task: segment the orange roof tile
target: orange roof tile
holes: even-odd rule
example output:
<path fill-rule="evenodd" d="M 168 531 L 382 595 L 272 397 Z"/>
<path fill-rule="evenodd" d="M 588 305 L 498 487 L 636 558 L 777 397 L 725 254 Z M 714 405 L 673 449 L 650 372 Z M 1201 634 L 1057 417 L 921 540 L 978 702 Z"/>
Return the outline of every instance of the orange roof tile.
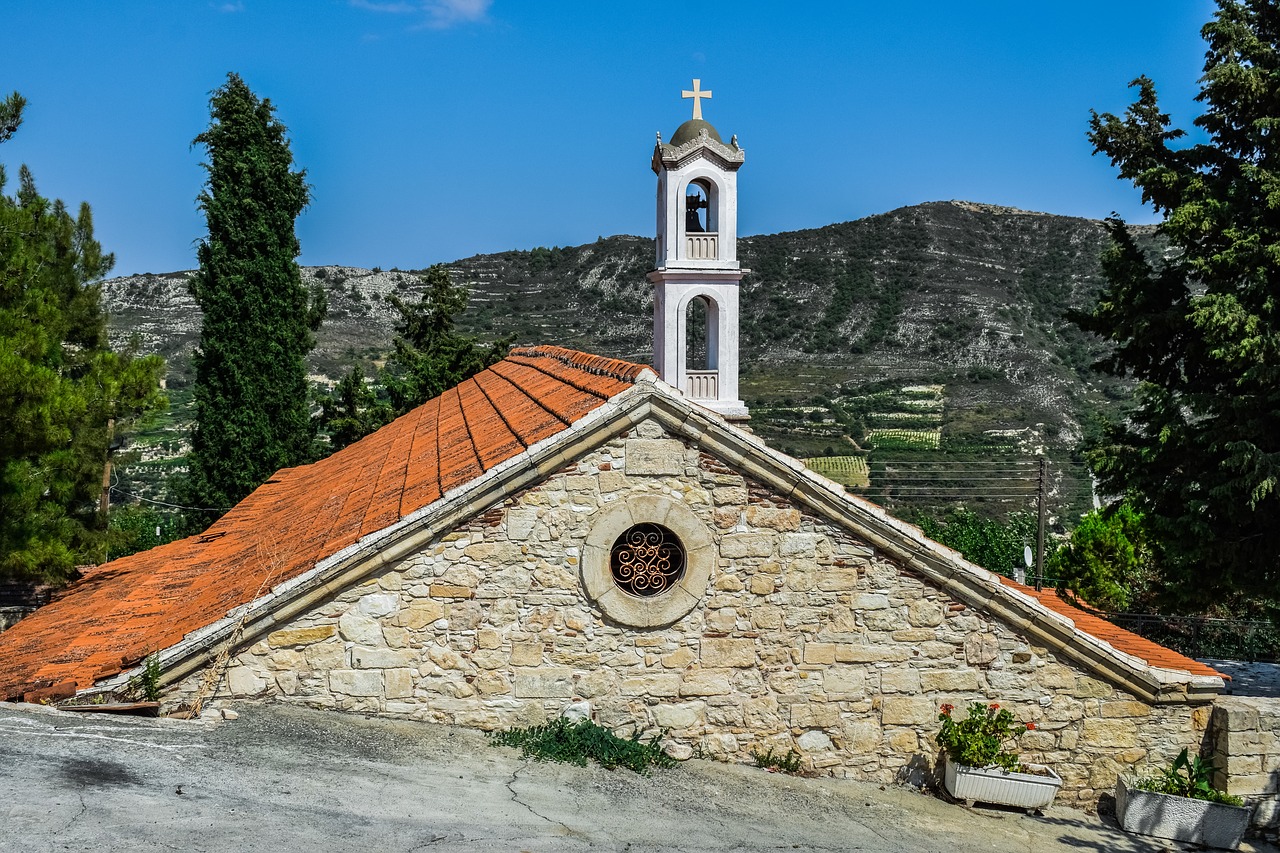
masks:
<path fill-rule="evenodd" d="M 80 690 L 132 666 L 151 653 L 170 646 L 283 582 L 310 570 L 319 561 L 418 510 L 535 443 L 556 434 L 634 383 L 645 366 L 554 347 L 515 348 L 507 359 L 405 415 L 383 429 L 315 464 L 281 470 L 202 534 L 111 562 L 93 571 L 28 618 L 0 635 L 0 699 L 18 698 L 39 684 L 71 682 Z"/>
<path fill-rule="evenodd" d="M 1231 677 L 1220 673 L 1206 665 L 1120 627 L 1099 616 L 1072 605 L 1059 596 L 1056 589 L 1046 588 L 1039 591 L 1032 587 L 1003 576 L 999 576 L 1001 583 L 1034 598 L 1045 607 L 1073 621 L 1078 629 L 1109 644 L 1120 651 L 1145 661 L 1151 666 L 1187 672 L 1193 675 L 1220 677 L 1228 681 Z"/>

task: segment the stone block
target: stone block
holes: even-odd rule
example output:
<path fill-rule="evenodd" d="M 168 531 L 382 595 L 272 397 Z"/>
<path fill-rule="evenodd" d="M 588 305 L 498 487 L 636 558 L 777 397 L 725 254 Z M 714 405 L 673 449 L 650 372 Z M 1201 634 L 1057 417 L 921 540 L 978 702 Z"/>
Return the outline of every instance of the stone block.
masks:
<path fill-rule="evenodd" d="M 537 520 L 537 510 L 532 508 L 518 507 L 509 510 L 506 515 L 507 537 L 513 541 L 523 541 L 530 538 Z"/>
<path fill-rule="evenodd" d="M 740 591 L 745 587 L 742 581 L 737 575 L 731 574 L 722 574 L 715 579 L 714 587 L 717 591 L 728 592 L 736 592 Z"/>
<path fill-rule="evenodd" d="M 799 529 L 801 521 L 801 513 L 795 509 L 784 509 L 756 506 L 750 506 L 747 510 L 746 517 L 747 523 L 752 526 L 772 529 L 782 531 L 794 531 Z"/>
<path fill-rule="evenodd" d="M 413 694 L 413 672 L 408 669 L 390 669 L 384 672 L 384 694 L 388 699 L 399 698 L 410 698 Z"/>
<path fill-rule="evenodd" d="M 971 666 L 986 666 L 995 661 L 999 654 L 999 644 L 998 639 L 994 634 L 978 632 L 971 632 L 965 637 L 964 650 L 966 662 Z"/>
<path fill-rule="evenodd" d="M 759 533 L 735 533 L 722 536 L 720 542 L 720 556 L 727 559 L 736 559 L 748 557 L 766 557 L 773 554 L 773 534 Z"/>
<path fill-rule="evenodd" d="M 1036 681 L 1042 686 L 1053 690 L 1074 689 L 1076 674 L 1072 669 L 1062 664 L 1050 663 L 1039 668 L 1036 672 Z"/>
<path fill-rule="evenodd" d="M 487 696 L 507 694 L 511 692 L 511 686 L 507 679 L 502 673 L 494 671 L 486 671 L 477 675 L 472 684 L 476 691 L 482 695 Z"/>
<path fill-rule="evenodd" d="M 439 583 L 434 583 L 430 585 L 430 595 L 432 598 L 445 599 L 467 599 L 472 598 L 474 594 L 474 590 L 468 587 Z"/>
<path fill-rule="evenodd" d="M 412 666 L 416 661 L 416 654 L 410 650 L 394 650 L 387 648 L 371 648 L 356 646 L 350 652 L 352 666 L 356 669 L 386 669 Z"/>
<path fill-rule="evenodd" d="M 926 692 L 975 692 L 979 690 L 979 683 L 978 674 L 972 670 L 939 670 L 921 672 L 921 689 Z"/>
<path fill-rule="evenodd" d="M 846 751 L 853 754 L 862 754 L 874 752 L 878 752 L 881 746 L 882 734 L 882 729 L 873 723 L 867 722 L 850 722 L 843 725 L 842 734 Z"/>
<path fill-rule="evenodd" d="M 1128 700 L 1101 702 L 1100 715 L 1104 718 L 1126 718 L 1150 716 L 1152 708 L 1144 702 Z"/>
<path fill-rule="evenodd" d="M 625 464 L 626 475 L 678 475 L 683 473 L 684 467 L 685 448 L 681 441 L 673 439 L 653 439 L 638 438 L 626 440 L 624 444 Z"/>
<path fill-rule="evenodd" d="M 725 486 L 712 489 L 712 497 L 715 504 L 719 506 L 725 505 L 734 506 L 744 505 L 748 503 L 748 492 L 745 487 L 737 486 Z"/>
<path fill-rule="evenodd" d="M 763 629 L 773 629 L 780 628 L 783 623 L 783 612 L 781 608 L 771 605 L 759 604 L 750 608 L 752 628 Z"/>
<path fill-rule="evenodd" d="M 476 637 L 477 646 L 482 649 L 487 649 L 491 650 L 500 648 L 502 641 L 501 635 L 497 630 L 485 628 L 478 631 Z"/>
<path fill-rule="evenodd" d="M 571 669 L 563 668 L 546 667 L 538 670 L 518 673 L 513 678 L 512 691 L 517 698 L 572 698 L 574 694 L 574 686 Z"/>
<path fill-rule="evenodd" d="M 736 609 L 729 607 L 708 610 L 706 617 L 707 628 L 712 631 L 721 632 L 730 632 L 736 628 L 738 615 Z"/>
<path fill-rule="evenodd" d="M 914 627 L 921 628 L 935 627 L 941 624 L 944 618 L 944 611 L 942 605 L 935 601 L 927 599 L 921 599 L 911 603 L 908 607 L 907 614 L 908 623 Z"/>
<path fill-rule="evenodd" d="M 865 663 L 900 662 L 908 660 L 911 656 L 909 650 L 901 646 L 857 645 L 841 643 L 836 645 L 835 658 L 836 662 L 851 663 Z"/>
<path fill-rule="evenodd" d="M 1110 698 L 1114 692 L 1113 688 L 1104 682 L 1087 676 L 1081 676 L 1076 679 L 1073 695 L 1077 698 Z"/>
<path fill-rule="evenodd" d="M 1134 722 L 1126 719 L 1085 719 L 1082 724 L 1081 737 L 1083 744 L 1088 747 L 1129 748 L 1138 746 L 1137 728 Z"/>
<path fill-rule="evenodd" d="M 702 721 L 706 706 L 704 702 L 691 702 L 676 704 L 658 704 L 651 709 L 655 722 L 660 728 L 670 730 L 680 730 L 690 728 L 697 725 Z"/>
<path fill-rule="evenodd" d="M 808 642 L 804 643 L 803 659 L 806 664 L 834 664 L 837 658 L 837 645 L 833 643 Z"/>
<path fill-rule="evenodd" d="M 678 692 L 682 696 L 688 697 L 711 696 L 723 696 L 731 694 L 733 690 L 730 680 L 730 673 L 725 671 L 712 671 L 704 670 L 687 676 L 681 681 Z"/>
<path fill-rule="evenodd" d="M 471 654 L 471 662 L 477 667 L 484 670 L 496 670 L 504 668 L 508 661 L 508 656 L 499 649 L 479 649 Z"/>
<path fill-rule="evenodd" d="M 818 535 L 811 533 L 787 533 L 782 536 L 779 545 L 779 556 L 788 557 L 815 558 L 817 551 Z"/>
<path fill-rule="evenodd" d="M 847 666 L 833 665 L 823 673 L 823 690 L 831 700 L 844 700 L 864 697 L 866 689 L 866 673 L 860 668 Z"/>
<path fill-rule="evenodd" d="M 368 616 L 376 618 L 391 615 L 399 609 L 399 595 L 386 591 L 362 596 L 357 603 L 358 610 Z"/>
<path fill-rule="evenodd" d="M 329 687 L 332 692 L 346 696 L 371 697 L 382 695 L 383 679 L 381 671 L 371 670 L 334 670 L 329 673 Z"/>
<path fill-rule="evenodd" d="M 226 671 L 227 688 L 235 696 L 249 696 L 254 695 L 265 689 L 268 683 L 265 677 L 248 666 L 233 666 Z"/>
<path fill-rule="evenodd" d="M 460 654 L 455 650 L 439 646 L 433 646 L 428 651 L 428 658 L 437 666 L 442 669 L 449 670 L 459 670 L 463 668 L 463 660 Z"/>
<path fill-rule="evenodd" d="M 797 744 L 804 752 L 818 752 L 827 751 L 832 748 L 832 742 L 829 736 L 823 732 L 819 731 L 807 731 L 801 734 L 797 740 Z"/>
<path fill-rule="evenodd" d="M 339 632 L 344 640 L 366 646 L 372 647 L 385 645 L 380 623 L 373 618 L 353 607 L 343 614 L 339 619 Z"/>
<path fill-rule="evenodd" d="M 512 643 L 511 662 L 513 666 L 537 666 L 543 663 L 543 646 L 542 642 L 523 641 Z"/>
<path fill-rule="evenodd" d="M 839 727 L 841 720 L 841 712 L 839 706 L 833 703 L 821 702 L 799 702 L 790 705 L 790 722 L 793 727 L 800 728 L 830 728 Z"/>
<path fill-rule="evenodd" d="M 854 610 L 868 611 L 888 609 L 891 605 L 888 595 L 869 593 L 856 595 L 852 597 L 851 605 Z"/>
<path fill-rule="evenodd" d="M 681 679 L 678 674 L 670 673 L 657 673 L 625 678 L 620 682 L 620 689 L 623 696 L 632 696 L 673 697 L 679 695 Z"/>
<path fill-rule="evenodd" d="M 915 694 L 921 691 L 921 677 L 919 671 L 911 668 L 887 668 L 879 671 L 880 677 L 880 689 L 882 693 L 904 693 Z"/>
<path fill-rule="evenodd" d="M 665 668 L 682 669 L 688 666 L 695 660 L 696 656 L 692 649 L 683 646 L 675 651 L 661 657 L 661 663 Z"/>
<path fill-rule="evenodd" d="M 850 591 L 857 588 L 859 576 L 856 567 L 830 567 L 823 570 L 818 577 L 817 588 L 822 591 Z"/>
<path fill-rule="evenodd" d="M 881 709 L 881 717 L 883 726 L 898 725 L 908 726 L 915 725 L 931 725 L 935 723 L 939 713 L 938 706 L 930 699 L 922 697 L 895 697 L 883 698 Z"/>
<path fill-rule="evenodd" d="M 776 579 L 773 575 L 762 573 L 752 575 L 749 585 L 749 590 L 756 595 L 768 595 L 773 593 L 776 588 Z"/>
<path fill-rule="evenodd" d="M 275 631 L 268 635 L 267 642 L 269 646 L 276 648 L 292 646 L 305 645 L 327 639 L 337 634 L 337 627 L 331 624 L 308 627 L 287 629 Z"/>
<path fill-rule="evenodd" d="M 430 599 L 416 599 L 398 613 L 398 621 L 401 626 L 416 631 L 420 631 L 440 619 L 444 617 L 444 606 L 441 602 Z"/>
<path fill-rule="evenodd" d="M 726 638 L 704 638 L 701 642 L 701 662 L 704 666 L 717 668 L 732 667 L 751 667 L 757 664 L 755 641 L 750 639 Z"/>

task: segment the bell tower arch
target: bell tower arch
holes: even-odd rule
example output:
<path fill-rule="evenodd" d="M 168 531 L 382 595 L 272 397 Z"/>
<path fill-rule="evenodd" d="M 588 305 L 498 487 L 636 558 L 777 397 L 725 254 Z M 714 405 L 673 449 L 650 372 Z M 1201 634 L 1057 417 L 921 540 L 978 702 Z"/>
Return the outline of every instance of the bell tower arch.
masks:
<path fill-rule="evenodd" d="M 735 137 L 726 145 L 715 128 L 702 118 L 702 99 L 713 96 L 695 78 L 692 90 L 685 90 L 681 96 L 693 99 L 693 117 L 679 126 L 668 144 L 658 134 L 651 165 L 658 178 L 655 269 L 647 275 L 654 284 L 654 360 L 659 376 L 695 402 L 733 421 L 747 421 L 748 413 L 738 391 L 739 286 L 743 273 L 737 258 L 737 171 L 746 158 Z M 705 319 L 705 333 L 688 328 L 692 300 L 701 300 L 699 316 Z M 697 367 L 690 367 L 689 342 L 696 339 L 706 350 Z"/>

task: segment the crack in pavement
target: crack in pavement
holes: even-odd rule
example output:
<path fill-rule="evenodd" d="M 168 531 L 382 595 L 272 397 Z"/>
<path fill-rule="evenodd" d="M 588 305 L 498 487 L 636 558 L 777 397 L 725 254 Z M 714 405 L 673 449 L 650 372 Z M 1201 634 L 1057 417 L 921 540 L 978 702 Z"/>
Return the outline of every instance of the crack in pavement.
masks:
<path fill-rule="evenodd" d="M 541 819 L 561 828 L 565 834 L 576 837 L 591 843 L 589 838 L 580 831 L 576 830 L 564 823 L 542 814 L 521 799 L 513 786 L 518 779 L 520 772 L 528 767 L 528 762 L 525 763 L 513 771 L 510 778 L 506 783 L 506 787 L 511 795 L 511 800 L 522 806 L 532 814 Z"/>
<path fill-rule="evenodd" d="M 55 836 L 66 831 L 82 817 L 87 811 L 87 805 L 82 791 L 78 791 L 77 794 L 80 805 L 80 810 L 67 821 L 66 824 L 56 830 L 51 834 Z"/>

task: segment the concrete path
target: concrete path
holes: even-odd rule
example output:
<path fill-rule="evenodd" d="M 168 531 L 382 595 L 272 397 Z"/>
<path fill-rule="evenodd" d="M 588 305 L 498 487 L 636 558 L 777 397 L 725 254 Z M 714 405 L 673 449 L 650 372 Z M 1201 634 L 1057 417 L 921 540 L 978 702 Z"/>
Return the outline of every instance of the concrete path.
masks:
<path fill-rule="evenodd" d="M 587 851 L 746 851 L 787 850 L 982 853 L 1062 851 L 1141 853 L 1183 849 L 1179 845 L 1122 834 L 1113 823 L 1069 808 L 1051 808 L 1042 818 L 991 808 L 967 809 L 909 789 L 826 779 L 803 779 L 714 762 L 694 761 L 652 775 L 522 761 L 514 750 L 491 747 L 481 734 L 468 730 L 272 706 L 239 705 L 240 719 L 226 722 L 91 718 L 29 706 L 0 703 L 0 851 L 161 850 L 285 853 L 289 851 Z M 1277 853 L 1277 848 L 1259 843 L 1248 849 Z"/>

